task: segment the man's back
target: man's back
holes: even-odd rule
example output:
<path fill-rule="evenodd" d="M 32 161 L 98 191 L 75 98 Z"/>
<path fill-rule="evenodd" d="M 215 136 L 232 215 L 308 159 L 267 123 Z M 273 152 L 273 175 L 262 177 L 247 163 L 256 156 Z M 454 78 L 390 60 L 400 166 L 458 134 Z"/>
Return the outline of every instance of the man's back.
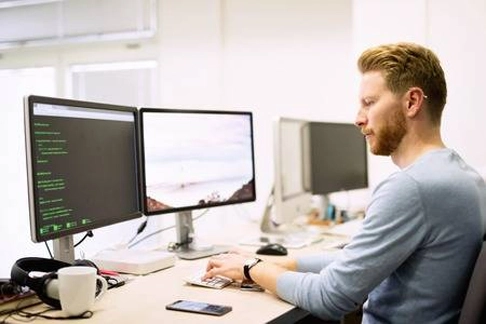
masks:
<path fill-rule="evenodd" d="M 389 178 L 376 190 L 373 201 L 369 209 L 369 216 L 377 218 L 376 223 L 392 218 L 382 213 L 396 213 L 396 218 L 387 224 L 376 225 L 372 219 L 370 226 L 373 231 L 384 226 L 390 228 L 384 234 L 382 244 L 389 247 L 400 262 L 390 275 L 371 292 L 364 308 L 364 323 L 394 322 L 429 323 L 444 323 L 457 321 L 467 287 L 469 277 L 481 245 L 486 214 L 486 189 L 483 181 L 453 150 L 443 149 L 428 153 L 407 168 Z M 383 258 L 391 257 L 390 253 L 386 253 Z"/>
<path fill-rule="evenodd" d="M 481 244 L 486 214 L 486 186 L 482 178 L 464 163 L 454 151 L 447 149 L 440 149 L 425 154 L 409 167 L 389 177 L 375 189 L 360 231 L 344 249 L 337 253 L 298 257 L 297 272 L 286 272 L 279 277 L 278 292 L 280 296 L 322 318 L 338 318 L 351 311 L 366 300 L 363 309 L 363 323 L 444 323 L 457 321 L 470 275 Z"/>

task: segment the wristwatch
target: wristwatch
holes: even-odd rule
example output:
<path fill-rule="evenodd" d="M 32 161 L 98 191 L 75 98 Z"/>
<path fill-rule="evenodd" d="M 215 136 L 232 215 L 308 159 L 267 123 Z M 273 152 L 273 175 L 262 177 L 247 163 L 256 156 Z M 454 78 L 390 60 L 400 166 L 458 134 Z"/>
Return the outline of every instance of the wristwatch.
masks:
<path fill-rule="evenodd" d="M 260 259 L 258 258 L 247 259 L 246 261 L 243 268 L 243 272 L 246 279 L 253 281 L 253 280 L 250 275 L 250 269 L 263 260 Z"/>

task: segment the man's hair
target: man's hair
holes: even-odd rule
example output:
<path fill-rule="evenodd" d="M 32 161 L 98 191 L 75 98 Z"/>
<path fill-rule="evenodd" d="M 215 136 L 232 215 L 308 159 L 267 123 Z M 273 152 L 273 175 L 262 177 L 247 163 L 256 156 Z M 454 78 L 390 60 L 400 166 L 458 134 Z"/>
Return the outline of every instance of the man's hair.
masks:
<path fill-rule="evenodd" d="M 447 92 L 447 88 L 443 69 L 437 56 L 429 49 L 417 44 L 411 43 L 398 43 L 394 44 L 387 44 L 371 48 L 363 52 L 358 60 L 358 67 L 361 73 L 372 71 L 381 71 L 387 86 L 393 94 L 400 95 L 404 94 L 410 87 L 420 87 L 428 98 L 426 99 L 430 117 L 432 122 L 440 124 L 441 115 L 446 102 Z"/>

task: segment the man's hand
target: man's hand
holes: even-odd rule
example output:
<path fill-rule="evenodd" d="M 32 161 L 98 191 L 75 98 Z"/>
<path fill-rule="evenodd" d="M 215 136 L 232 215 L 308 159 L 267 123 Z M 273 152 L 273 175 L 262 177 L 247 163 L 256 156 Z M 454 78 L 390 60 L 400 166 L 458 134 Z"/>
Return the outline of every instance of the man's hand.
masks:
<path fill-rule="evenodd" d="M 215 276 L 220 275 L 231 278 L 234 280 L 240 281 L 244 278 L 243 269 L 244 263 L 249 257 L 238 253 L 226 253 L 214 256 L 209 259 L 203 279 L 207 279 Z"/>

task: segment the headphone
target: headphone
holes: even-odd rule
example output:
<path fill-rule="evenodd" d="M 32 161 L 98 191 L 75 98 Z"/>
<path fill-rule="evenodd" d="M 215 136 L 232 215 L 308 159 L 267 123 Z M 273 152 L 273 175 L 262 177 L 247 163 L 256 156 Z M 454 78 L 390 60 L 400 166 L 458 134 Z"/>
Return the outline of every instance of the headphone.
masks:
<path fill-rule="evenodd" d="M 25 257 L 16 261 L 12 267 L 11 272 L 11 280 L 15 285 L 27 287 L 35 292 L 41 301 L 57 309 L 61 309 L 57 281 L 57 270 L 65 267 L 74 266 L 90 266 L 96 268 L 98 273 L 100 271 L 93 262 L 88 260 L 76 260 L 74 264 L 69 263 L 53 259 L 34 257 Z M 32 271 L 47 273 L 39 277 L 29 276 Z"/>
<path fill-rule="evenodd" d="M 0 279 L 0 301 L 4 298 L 8 298 L 17 295 L 22 294 L 22 290 L 21 287 L 14 283 L 9 279 Z"/>

